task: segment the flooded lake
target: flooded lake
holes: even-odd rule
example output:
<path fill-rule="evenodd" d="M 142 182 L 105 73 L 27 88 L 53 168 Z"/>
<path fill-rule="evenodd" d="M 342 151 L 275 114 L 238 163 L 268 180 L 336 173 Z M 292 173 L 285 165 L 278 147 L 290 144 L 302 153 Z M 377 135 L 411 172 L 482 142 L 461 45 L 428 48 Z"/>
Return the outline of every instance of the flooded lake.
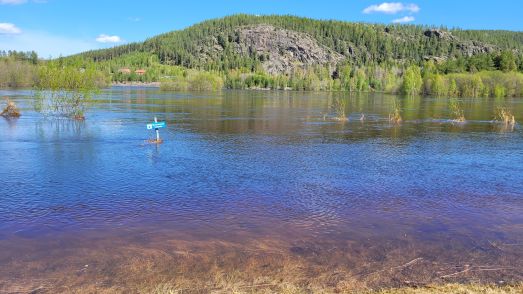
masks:
<path fill-rule="evenodd" d="M 227 91 L 216 93 L 173 93 L 151 88 L 114 88 L 102 91 L 83 122 L 44 116 L 32 110 L 31 91 L 0 91 L 0 96 L 7 96 L 21 107 L 22 117 L 15 120 L 0 119 L 0 292 L 56 293 L 77 290 L 96 292 L 161 292 L 162 287 L 206 293 L 216 289 L 264 289 L 278 292 L 281 285 L 296 285 L 310 289 L 332 289 L 340 291 L 368 288 L 455 282 L 510 283 L 523 281 L 523 128 L 493 122 L 498 107 L 511 108 L 517 122 L 523 122 L 523 99 L 462 99 L 466 123 L 452 123 L 448 98 L 411 98 L 372 94 L 357 95 L 305 92 Z M 145 128 L 156 116 L 168 126 L 160 131 L 163 145 L 148 144 L 155 132 Z M 348 121 L 331 120 L 331 106 L 336 99 L 344 100 Z M 388 122 L 396 98 L 404 116 L 401 125 Z"/>

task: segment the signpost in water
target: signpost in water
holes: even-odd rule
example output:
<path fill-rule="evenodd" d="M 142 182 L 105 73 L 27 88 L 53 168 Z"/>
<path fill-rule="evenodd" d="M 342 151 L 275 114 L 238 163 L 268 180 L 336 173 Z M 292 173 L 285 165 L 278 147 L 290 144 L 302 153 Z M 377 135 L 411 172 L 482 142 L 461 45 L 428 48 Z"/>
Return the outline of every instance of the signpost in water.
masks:
<path fill-rule="evenodd" d="M 166 122 L 158 122 L 157 117 L 154 117 L 154 122 L 147 124 L 147 128 L 148 130 L 152 130 L 154 128 L 156 132 L 156 143 L 160 143 L 161 142 L 159 133 L 159 129 L 161 128 L 165 128 L 166 126 Z"/>

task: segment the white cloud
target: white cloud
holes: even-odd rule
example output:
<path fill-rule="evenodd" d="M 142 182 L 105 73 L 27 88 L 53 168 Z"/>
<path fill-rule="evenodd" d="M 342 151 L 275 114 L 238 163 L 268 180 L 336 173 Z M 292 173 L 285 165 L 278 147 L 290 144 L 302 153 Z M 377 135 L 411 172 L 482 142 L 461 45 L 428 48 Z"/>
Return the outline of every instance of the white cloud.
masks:
<path fill-rule="evenodd" d="M 20 28 L 16 27 L 14 24 L 10 23 L 0 23 L 0 35 L 4 34 L 7 35 L 14 35 L 19 34 L 22 32 Z"/>
<path fill-rule="evenodd" d="M 406 16 L 404 17 L 392 20 L 393 23 L 406 23 L 414 21 L 416 19 L 412 16 Z"/>
<path fill-rule="evenodd" d="M 397 14 L 395 13 L 407 11 L 405 12 L 415 13 L 419 12 L 420 9 L 418 5 L 414 4 L 406 4 L 398 2 L 386 2 L 376 5 L 372 5 L 368 7 L 363 10 L 363 13 L 367 14 L 374 13 Z"/>
<path fill-rule="evenodd" d="M 97 42 L 104 43 L 117 43 L 122 42 L 122 39 L 118 36 L 114 35 L 112 36 L 104 34 L 100 34 L 96 39 Z"/>
<path fill-rule="evenodd" d="M 23 4 L 27 2 L 27 0 L 0 0 L 0 4 L 7 4 L 14 5 Z"/>

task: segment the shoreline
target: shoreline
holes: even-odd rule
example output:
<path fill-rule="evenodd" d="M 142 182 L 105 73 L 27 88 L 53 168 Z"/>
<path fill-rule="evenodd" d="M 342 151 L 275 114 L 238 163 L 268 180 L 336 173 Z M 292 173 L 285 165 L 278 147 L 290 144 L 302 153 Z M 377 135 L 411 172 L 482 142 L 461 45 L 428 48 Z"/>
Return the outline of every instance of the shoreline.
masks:
<path fill-rule="evenodd" d="M 143 87 L 160 88 L 160 82 L 125 82 L 127 83 L 112 82 L 110 85 L 110 87 Z"/>

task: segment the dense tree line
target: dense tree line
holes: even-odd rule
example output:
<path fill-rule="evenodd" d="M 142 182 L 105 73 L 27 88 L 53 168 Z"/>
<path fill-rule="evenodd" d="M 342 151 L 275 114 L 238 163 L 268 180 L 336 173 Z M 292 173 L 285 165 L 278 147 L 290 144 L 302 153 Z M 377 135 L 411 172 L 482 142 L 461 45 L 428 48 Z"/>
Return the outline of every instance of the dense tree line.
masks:
<path fill-rule="evenodd" d="M 32 87 L 37 80 L 37 73 L 38 55 L 33 51 L 29 52 L 9 51 L 0 50 L 0 88 L 27 88 Z"/>
<path fill-rule="evenodd" d="M 522 67 L 521 54 L 515 52 L 523 52 L 523 32 L 497 31 L 450 30 L 425 26 L 405 25 L 388 25 L 317 20 L 290 16 L 267 16 L 235 15 L 224 18 L 209 20 L 180 31 L 171 32 L 151 38 L 142 43 L 134 43 L 109 49 L 86 52 L 81 55 L 94 61 L 111 60 L 133 52 L 146 52 L 155 56 L 162 64 L 175 65 L 191 68 L 226 71 L 232 69 L 246 68 L 254 71 L 263 56 L 243 56 L 234 51 L 234 44 L 238 39 L 238 27 L 260 24 L 270 24 L 278 27 L 308 34 L 322 44 L 345 56 L 355 66 L 378 64 L 401 64 L 406 62 L 419 64 L 429 57 L 440 57 L 450 60 L 458 59 L 456 67 L 460 67 L 462 62 L 466 62 L 481 49 L 475 48 L 483 43 L 493 53 L 482 57 L 493 57 L 498 52 L 505 51 L 514 55 L 517 67 Z M 215 45 L 217 43 L 224 49 L 210 59 L 201 59 L 199 55 L 203 48 Z M 432 30 L 436 30 L 440 33 L 426 35 Z"/>
<path fill-rule="evenodd" d="M 23 51 L 10 50 L 6 51 L 4 50 L 0 50 L 0 60 L 24 61 L 28 61 L 34 65 L 38 64 L 39 59 L 38 54 L 34 51 L 23 52 Z"/>
<path fill-rule="evenodd" d="M 95 68 L 103 79 L 109 77 L 114 82 L 139 81 L 143 82 L 162 81 L 164 89 L 177 89 L 181 90 L 226 88 L 237 89 L 273 89 L 351 91 L 377 91 L 391 93 L 461 96 L 523 96 L 520 85 L 523 68 L 523 33 L 506 31 L 476 31 L 409 25 L 388 25 L 316 20 L 291 16 L 265 16 L 235 15 L 228 17 L 206 21 L 183 30 L 163 34 L 140 43 L 133 43 L 108 49 L 92 51 L 51 61 L 59 67 L 78 69 Z M 239 38 L 238 27 L 266 24 L 307 34 L 317 40 L 320 45 L 327 46 L 345 57 L 335 68 L 318 66 L 298 67 L 284 74 L 266 74 L 261 64 L 270 57 L 255 52 L 242 55 L 235 50 Z M 41 65 L 35 52 L 0 51 L 0 86 L 15 86 L 35 84 L 38 79 L 35 68 Z M 19 72 L 29 73 L 20 78 Z M 219 50 L 208 51 L 218 46 Z M 137 69 L 146 71 L 138 74 Z"/>
<path fill-rule="evenodd" d="M 223 80 L 225 87 L 237 89 L 260 88 L 306 90 L 375 91 L 412 94 L 427 93 L 419 76 L 428 71 L 441 75 L 497 71 L 508 72 L 523 71 L 523 33 L 506 31 L 481 31 L 410 25 L 388 25 L 317 20 L 290 16 L 255 16 L 242 14 L 206 21 L 183 30 L 166 33 L 139 43 L 134 43 L 113 48 L 86 52 L 71 59 L 97 63 L 99 68 L 112 76 L 113 82 L 140 81 L 146 82 L 165 80 L 167 85 L 184 88 L 188 83 L 187 69 L 208 71 Z M 307 34 L 317 40 L 319 44 L 326 46 L 346 57 L 344 62 L 338 64 L 334 73 L 330 69 L 318 67 L 298 68 L 284 75 L 267 75 L 260 64 L 268 57 L 253 52 L 247 55 L 240 54 L 234 49 L 239 39 L 238 27 L 266 24 Z M 218 45 L 222 49 L 202 57 L 201 52 Z M 138 68 L 146 68 L 148 73 L 139 76 L 133 73 Z M 118 72 L 121 67 L 130 67 L 131 73 Z"/>

